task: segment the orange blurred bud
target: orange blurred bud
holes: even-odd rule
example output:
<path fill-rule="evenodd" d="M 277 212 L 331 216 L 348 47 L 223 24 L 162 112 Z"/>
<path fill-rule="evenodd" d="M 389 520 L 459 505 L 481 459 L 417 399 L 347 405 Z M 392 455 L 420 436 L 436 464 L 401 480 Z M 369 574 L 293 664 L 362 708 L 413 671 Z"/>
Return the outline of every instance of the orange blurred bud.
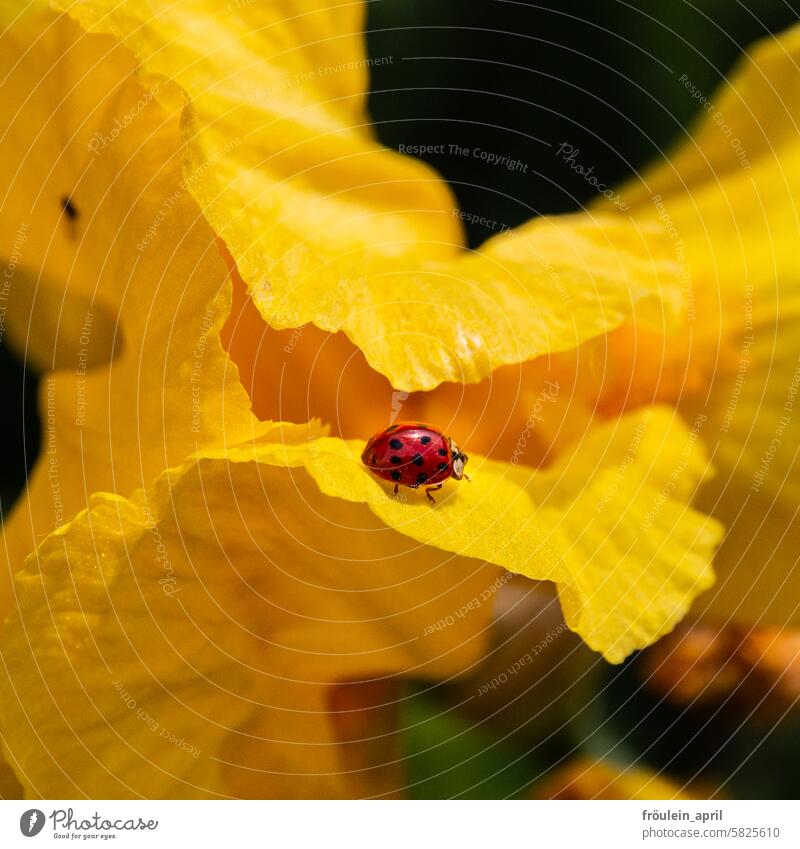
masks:
<path fill-rule="evenodd" d="M 645 652 L 639 664 L 639 672 L 649 690 L 679 706 L 716 710 L 724 701 L 726 716 L 734 715 L 737 720 L 751 718 L 773 721 L 800 704 L 800 631 L 773 627 L 749 628 L 736 624 L 717 626 L 701 623 L 693 623 L 679 628 Z"/>

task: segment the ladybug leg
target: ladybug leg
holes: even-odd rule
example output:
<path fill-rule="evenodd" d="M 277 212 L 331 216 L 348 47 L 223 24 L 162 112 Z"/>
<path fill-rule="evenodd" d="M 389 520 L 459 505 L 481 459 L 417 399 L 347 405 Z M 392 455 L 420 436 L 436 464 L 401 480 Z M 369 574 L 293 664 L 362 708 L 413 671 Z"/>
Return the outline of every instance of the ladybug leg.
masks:
<path fill-rule="evenodd" d="M 426 496 L 429 501 L 433 504 L 437 503 L 436 502 L 431 493 L 434 491 L 440 490 L 444 484 L 439 483 L 439 484 L 426 488 Z"/>
<path fill-rule="evenodd" d="M 399 484 L 395 484 L 394 487 L 393 491 L 393 495 L 397 496 L 399 488 Z"/>
<path fill-rule="evenodd" d="M 467 482 L 471 482 L 471 478 L 465 473 L 462 473 L 462 478 L 466 480 Z"/>

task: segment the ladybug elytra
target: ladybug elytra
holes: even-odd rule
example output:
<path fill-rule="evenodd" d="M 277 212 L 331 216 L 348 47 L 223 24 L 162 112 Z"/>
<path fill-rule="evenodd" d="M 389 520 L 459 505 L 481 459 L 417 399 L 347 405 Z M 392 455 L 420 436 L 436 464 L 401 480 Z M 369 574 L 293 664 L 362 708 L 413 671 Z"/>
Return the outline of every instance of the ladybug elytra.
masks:
<path fill-rule="evenodd" d="M 443 482 L 449 478 L 470 480 L 463 470 L 468 458 L 449 437 L 445 436 L 440 429 L 431 424 L 405 422 L 392 425 L 369 439 L 361 456 L 362 462 L 373 474 L 382 479 L 394 483 L 394 493 L 398 493 L 398 487 L 402 485 L 415 489 L 425 485 L 427 499 L 435 504 L 432 492 L 442 488 Z"/>

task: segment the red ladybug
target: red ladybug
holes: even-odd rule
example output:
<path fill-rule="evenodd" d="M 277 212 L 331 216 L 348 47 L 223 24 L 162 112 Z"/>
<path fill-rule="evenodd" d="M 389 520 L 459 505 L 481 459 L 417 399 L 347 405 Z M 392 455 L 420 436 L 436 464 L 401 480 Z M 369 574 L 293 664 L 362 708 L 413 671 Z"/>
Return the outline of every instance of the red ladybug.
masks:
<path fill-rule="evenodd" d="M 380 478 L 394 483 L 395 495 L 400 484 L 414 489 L 426 485 L 426 497 L 435 504 L 432 492 L 442 488 L 443 482 L 450 477 L 470 480 L 463 471 L 468 458 L 449 437 L 445 436 L 440 429 L 431 424 L 405 422 L 392 425 L 369 439 L 361 457 L 362 461 L 373 474 Z"/>

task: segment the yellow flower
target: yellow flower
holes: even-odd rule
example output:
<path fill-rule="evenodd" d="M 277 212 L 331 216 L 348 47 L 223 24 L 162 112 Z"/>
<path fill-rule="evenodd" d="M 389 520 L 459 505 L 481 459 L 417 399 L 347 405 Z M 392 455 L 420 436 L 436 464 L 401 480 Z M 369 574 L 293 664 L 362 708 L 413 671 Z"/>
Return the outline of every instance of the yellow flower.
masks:
<path fill-rule="evenodd" d="M 800 101 L 800 25 L 757 44 L 730 77 L 728 85 L 708 100 L 695 131 L 672 155 L 621 191 L 637 221 L 660 220 L 674 243 L 684 282 L 686 318 L 677 343 L 683 355 L 675 358 L 675 336 L 658 337 L 649 330 L 628 335 L 627 346 L 642 353 L 628 357 L 616 395 L 641 394 L 643 384 L 662 383 L 654 397 L 676 404 L 687 421 L 701 420 L 698 432 L 707 446 L 718 474 L 705 481 L 694 505 L 720 519 L 726 527 L 725 538 L 715 558 L 718 586 L 696 609 L 719 617 L 783 626 L 797 622 L 800 581 L 797 546 L 800 469 L 796 448 L 800 434 L 800 364 L 797 341 L 800 324 L 800 280 L 796 255 L 800 153 L 795 119 Z"/>
<path fill-rule="evenodd" d="M 610 762 L 582 757 L 577 758 L 548 778 L 537 788 L 533 797 L 539 799 L 586 800 L 595 799 L 648 801 L 652 800 L 708 798 L 707 792 L 691 793 L 683 786 L 649 769 L 640 767 L 622 767 Z"/>
<path fill-rule="evenodd" d="M 684 373 L 707 387 L 706 350 L 716 350 L 721 327 L 704 320 L 696 348 L 687 341 L 676 312 L 691 307 L 672 230 L 654 203 L 630 217 L 603 211 L 532 222 L 468 252 L 448 188 L 429 168 L 379 147 L 363 113 L 366 75 L 360 5 L 254 4 L 226 11 L 198 1 L 170 5 L 96 0 L 62 5 L 75 20 L 42 11 L 19 20 L 1 39 L 2 105 L 9 118 L 0 248 L 16 267 L 15 308 L 8 333 L 52 371 L 43 382 L 44 449 L 25 496 L 7 524 L 3 547 L 13 581 L 0 595 L 6 613 L 0 707 L 6 750 L 29 795 L 184 796 L 365 795 L 384 791 L 347 766 L 329 711 L 332 685 L 406 674 L 441 679 L 461 673 L 480 657 L 503 569 L 556 583 L 568 626 L 613 663 L 669 631 L 712 580 L 711 559 L 721 528 L 689 504 L 708 471 L 698 414 L 686 407 L 688 426 L 677 412 Z M 364 435 L 386 424 L 393 401 L 437 421 L 469 448 L 473 485 L 448 485 L 439 505 L 395 500 L 358 463 Z M 718 297 L 712 259 L 691 245 L 698 299 Z M 640 375 L 642 345 L 670 368 Z"/>
<path fill-rule="evenodd" d="M 736 726 L 749 719 L 772 726 L 790 711 L 797 710 L 800 699 L 800 631 L 792 629 L 696 623 L 682 625 L 645 653 L 638 669 L 644 685 L 654 693 L 682 707 L 707 713 L 713 720 L 719 712 L 721 722 Z"/>

